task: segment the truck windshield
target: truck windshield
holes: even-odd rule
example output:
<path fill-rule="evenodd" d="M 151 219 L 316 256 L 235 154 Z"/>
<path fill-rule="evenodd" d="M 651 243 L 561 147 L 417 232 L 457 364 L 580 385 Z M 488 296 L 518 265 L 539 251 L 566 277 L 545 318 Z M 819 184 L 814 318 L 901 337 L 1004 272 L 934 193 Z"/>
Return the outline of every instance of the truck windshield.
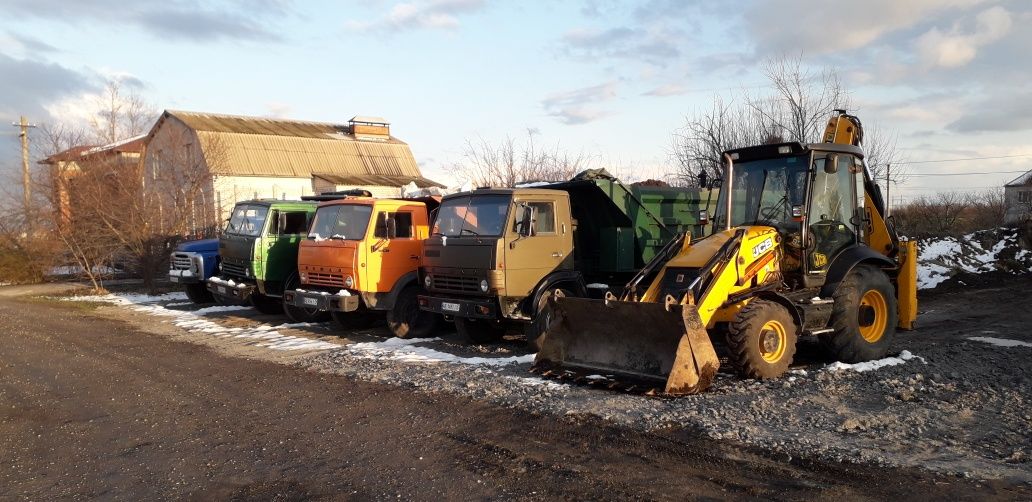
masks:
<path fill-rule="evenodd" d="M 732 186 L 730 190 L 720 190 L 713 229 L 720 231 L 727 224 L 727 197 L 732 196 L 731 227 L 746 225 L 770 225 L 786 231 L 798 230 L 798 224 L 792 213 L 792 207 L 804 205 L 809 158 L 808 154 L 804 155 L 735 163 L 733 165 Z"/>
<path fill-rule="evenodd" d="M 226 233 L 250 236 L 258 236 L 262 231 L 268 212 L 268 206 L 243 204 L 235 207 L 232 215 L 227 225 Z"/>
<path fill-rule="evenodd" d="M 368 205 L 341 204 L 321 207 L 317 209 L 308 237 L 316 240 L 327 239 L 360 240 L 364 238 L 372 210 L 372 206 Z"/>
<path fill-rule="evenodd" d="M 477 195 L 473 194 L 444 200 L 439 208 L 433 232 L 435 234 L 453 237 L 465 235 L 486 236 L 500 236 L 505 228 L 511 197 L 507 195 Z"/>

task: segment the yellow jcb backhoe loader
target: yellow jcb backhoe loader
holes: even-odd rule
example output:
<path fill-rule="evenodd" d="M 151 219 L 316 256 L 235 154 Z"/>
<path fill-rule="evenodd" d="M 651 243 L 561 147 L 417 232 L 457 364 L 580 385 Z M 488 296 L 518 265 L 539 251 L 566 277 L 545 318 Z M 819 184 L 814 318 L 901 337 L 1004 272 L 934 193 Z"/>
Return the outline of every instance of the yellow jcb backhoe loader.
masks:
<path fill-rule="evenodd" d="M 712 340 L 724 340 L 729 361 L 743 377 L 762 379 L 775 378 L 788 371 L 800 336 L 815 336 L 838 360 L 853 363 L 884 357 L 897 329 L 911 329 L 916 317 L 916 241 L 902 241 L 885 215 L 885 204 L 863 161 L 861 122 L 841 109 L 828 122 L 823 144 L 783 143 L 742 148 L 724 153 L 725 171 L 711 234 L 694 242 L 686 235 L 674 240 L 629 282 L 619 298 L 607 292 L 605 300 L 564 297 L 557 291 L 550 302 L 546 328 L 533 370 L 547 376 L 593 382 L 606 382 L 612 387 L 671 395 L 698 393 L 709 387 L 720 365 Z"/>

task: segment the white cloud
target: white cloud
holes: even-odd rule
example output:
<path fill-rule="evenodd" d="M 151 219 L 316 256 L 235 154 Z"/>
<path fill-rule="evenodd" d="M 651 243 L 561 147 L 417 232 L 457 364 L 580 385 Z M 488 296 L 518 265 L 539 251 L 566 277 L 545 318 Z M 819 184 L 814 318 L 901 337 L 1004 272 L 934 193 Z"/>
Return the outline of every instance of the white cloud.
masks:
<path fill-rule="evenodd" d="M 372 21 L 360 21 L 350 20 L 345 23 L 346 28 L 356 31 L 368 31 L 376 29 L 388 29 L 392 31 L 400 31 L 418 29 L 453 30 L 461 26 L 457 15 L 478 11 L 484 7 L 484 0 L 416 0 L 395 4 L 382 18 Z"/>
<path fill-rule="evenodd" d="M 758 51 L 765 54 L 804 51 L 810 54 L 821 54 L 864 47 L 891 33 L 914 26 L 944 12 L 982 4 L 986 0 L 868 0 L 864 2 L 838 2 L 832 8 L 823 0 L 797 0 L 788 2 L 778 1 L 766 2 L 754 9 L 750 9 L 745 16 Z"/>
<path fill-rule="evenodd" d="M 963 66 L 971 62 L 976 56 L 981 47 L 999 40 L 1009 32 L 1013 24 L 1010 13 L 1003 7 L 996 6 L 978 13 L 973 31 L 965 31 L 960 22 L 956 23 L 949 32 L 944 32 L 937 28 L 933 28 L 919 37 L 916 42 L 917 51 L 925 65 L 952 68 Z"/>
<path fill-rule="evenodd" d="M 613 81 L 598 85 L 567 91 L 560 92 L 551 94 L 540 102 L 548 114 L 557 118 L 562 122 L 569 125 L 583 124 L 600 119 L 612 113 L 599 109 L 593 106 L 616 98 L 617 83 Z"/>

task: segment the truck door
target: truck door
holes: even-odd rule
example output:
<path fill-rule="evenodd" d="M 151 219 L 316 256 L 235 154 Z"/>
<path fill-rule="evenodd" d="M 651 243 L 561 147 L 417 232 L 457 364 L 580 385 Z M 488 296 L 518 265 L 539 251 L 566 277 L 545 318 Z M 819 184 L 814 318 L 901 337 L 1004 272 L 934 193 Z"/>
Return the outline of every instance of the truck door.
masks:
<path fill-rule="evenodd" d="M 517 210 L 511 211 L 510 224 L 507 230 L 504 265 L 506 286 L 506 296 L 524 296 L 529 294 L 542 278 L 556 270 L 572 268 L 573 260 L 573 244 L 570 211 L 567 198 L 560 200 L 528 197 L 521 200 L 534 210 L 534 222 L 532 235 L 519 237 L 519 226 L 522 212 L 517 205 Z"/>
<path fill-rule="evenodd" d="M 415 206 L 404 206 L 399 208 L 379 210 L 375 213 L 373 238 L 368 241 L 368 266 L 367 285 L 361 288 L 366 291 L 389 292 L 401 276 L 418 268 L 422 243 L 417 232 L 416 210 L 426 210 Z M 425 217 L 421 220 L 425 223 Z"/>
<path fill-rule="evenodd" d="M 269 233 L 261 240 L 265 250 L 262 256 L 265 273 L 266 288 L 270 294 L 280 294 L 284 283 L 288 276 L 297 270 L 297 252 L 300 241 L 306 234 L 310 212 L 302 210 L 274 210 L 270 216 Z"/>

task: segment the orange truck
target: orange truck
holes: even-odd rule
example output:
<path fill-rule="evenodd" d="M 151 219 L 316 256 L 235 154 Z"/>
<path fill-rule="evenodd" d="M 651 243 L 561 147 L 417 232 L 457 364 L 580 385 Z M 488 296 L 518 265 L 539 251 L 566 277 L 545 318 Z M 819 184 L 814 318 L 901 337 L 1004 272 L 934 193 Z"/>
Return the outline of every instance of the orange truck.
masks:
<path fill-rule="evenodd" d="M 437 316 L 418 307 L 418 294 L 425 294 L 417 278 L 424 241 L 429 235 L 431 212 L 439 206 L 440 198 L 380 199 L 364 196 L 340 198 L 327 195 L 325 200 L 319 204 L 306 239 L 300 243 L 297 262 L 300 286 L 283 294 L 285 305 L 330 312 L 335 321 L 346 327 L 365 327 L 384 317 L 394 335 L 403 338 L 426 337 L 436 324 Z"/>

